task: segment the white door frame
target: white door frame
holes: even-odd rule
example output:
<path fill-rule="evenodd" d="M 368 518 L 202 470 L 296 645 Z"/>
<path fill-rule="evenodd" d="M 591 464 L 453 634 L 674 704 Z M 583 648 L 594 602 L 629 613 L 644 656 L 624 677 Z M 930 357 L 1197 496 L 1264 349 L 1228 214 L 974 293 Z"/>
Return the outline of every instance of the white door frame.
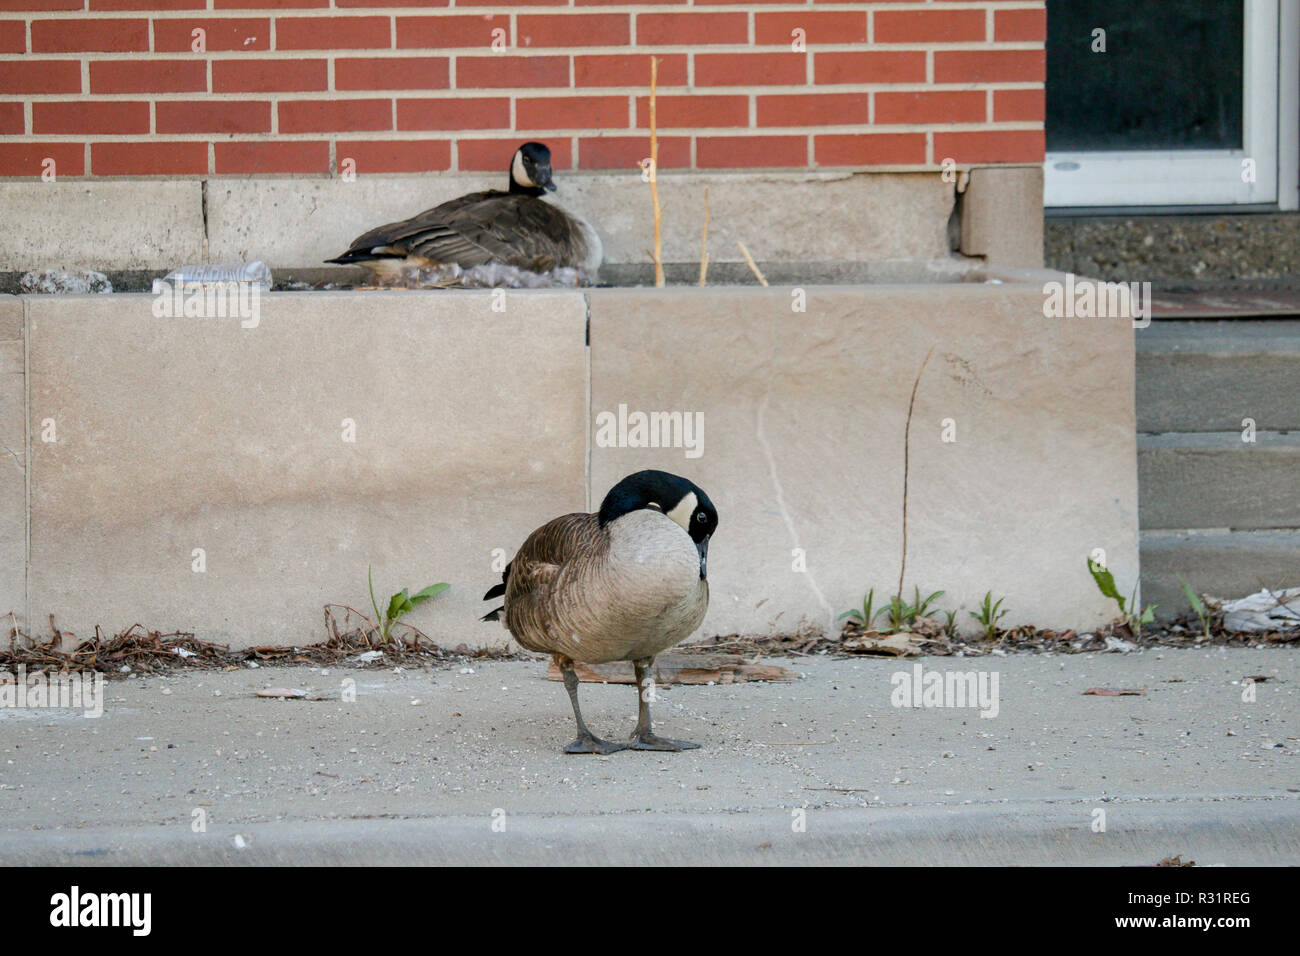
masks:
<path fill-rule="evenodd" d="M 1282 208 L 1296 208 L 1297 137 L 1295 75 L 1300 17 L 1295 0 L 1244 0 L 1243 123 L 1243 148 L 1228 150 L 1160 150 L 1047 152 L 1045 159 L 1044 205 L 1061 207 L 1122 206 L 1277 204 Z M 1253 177 L 1246 175 L 1248 160 L 1253 160 Z"/>
<path fill-rule="evenodd" d="M 1278 207 L 1283 210 L 1300 210 L 1300 3 L 1279 0 L 1280 10 L 1278 35 L 1279 53 L 1278 86 Z"/>

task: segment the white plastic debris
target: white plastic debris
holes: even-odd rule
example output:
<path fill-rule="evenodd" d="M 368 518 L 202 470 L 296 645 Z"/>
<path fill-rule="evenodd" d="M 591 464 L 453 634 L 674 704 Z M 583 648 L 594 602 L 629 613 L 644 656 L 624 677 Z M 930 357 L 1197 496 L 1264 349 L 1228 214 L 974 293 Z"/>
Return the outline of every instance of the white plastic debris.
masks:
<path fill-rule="evenodd" d="M 307 691 L 297 688 L 273 687 L 263 689 L 256 692 L 256 697 L 267 698 L 282 698 L 301 699 L 307 697 Z"/>
<path fill-rule="evenodd" d="M 197 653 L 182 647 L 177 647 L 173 649 L 177 655 L 183 658 L 190 658 L 198 656 Z"/>
<path fill-rule="evenodd" d="M 236 849 L 242 850 L 246 848 L 247 844 L 244 838 L 240 834 L 236 834 L 233 839 L 233 844 Z"/>
<path fill-rule="evenodd" d="M 358 660 L 366 663 L 381 659 L 384 655 L 382 651 L 377 650 L 373 650 L 362 653 L 358 656 Z"/>
<path fill-rule="evenodd" d="M 19 291 L 26 294 L 74 294 L 109 293 L 113 291 L 112 284 L 104 273 L 92 270 L 70 271 L 65 272 L 57 270 L 34 270 L 25 273 L 19 280 Z"/>
<path fill-rule="evenodd" d="M 235 282 L 248 282 L 260 287 L 264 291 L 269 291 L 272 285 L 272 275 L 268 266 L 260 260 L 236 265 L 185 265 L 168 273 L 162 280 L 154 280 L 153 293 L 159 293 L 163 282 L 173 287 L 177 285 L 211 285 Z"/>
<path fill-rule="evenodd" d="M 1300 586 L 1276 591 L 1262 590 L 1254 594 L 1235 600 L 1219 602 L 1224 614 L 1224 627 L 1230 631 L 1262 632 L 1282 630 L 1300 627 Z"/>
<path fill-rule="evenodd" d="M 1130 642 L 1115 637 L 1108 634 L 1105 639 L 1106 649 L 1107 652 L 1129 653 L 1136 650 L 1136 645 Z"/>

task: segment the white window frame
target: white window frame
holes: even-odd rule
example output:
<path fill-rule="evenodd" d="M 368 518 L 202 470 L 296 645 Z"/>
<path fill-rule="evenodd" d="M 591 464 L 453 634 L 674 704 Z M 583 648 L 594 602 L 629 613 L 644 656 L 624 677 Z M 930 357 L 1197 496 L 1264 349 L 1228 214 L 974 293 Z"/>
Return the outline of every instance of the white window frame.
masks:
<path fill-rule="evenodd" d="M 1296 124 L 1286 111 L 1294 112 L 1295 99 L 1279 81 L 1294 75 L 1296 0 L 1244 0 L 1243 121 L 1243 149 L 1047 152 L 1044 167 L 1044 202 L 1048 207 L 1242 205 L 1278 204 L 1282 208 L 1295 208 L 1294 170 L 1296 155 Z M 1243 181 L 1243 160 L 1254 159 L 1254 182 Z"/>

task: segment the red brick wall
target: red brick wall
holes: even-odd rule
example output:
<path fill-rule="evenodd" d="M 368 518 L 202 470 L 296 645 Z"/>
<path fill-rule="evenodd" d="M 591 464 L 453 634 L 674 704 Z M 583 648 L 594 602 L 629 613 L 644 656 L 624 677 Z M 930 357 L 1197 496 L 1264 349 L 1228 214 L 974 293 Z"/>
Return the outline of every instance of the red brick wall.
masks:
<path fill-rule="evenodd" d="M 675 0 L 628 5 L 612 0 L 447 0 L 442 4 L 392 0 L 163 0 L 147 10 L 144 0 L 0 0 L 0 177 L 39 176 L 51 158 L 58 176 L 337 175 L 351 158 L 358 174 L 501 169 L 518 141 L 537 138 L 550 144 L 558 168 L 625 169 L 647 155 L 649 57 L 661 57 L 657 118 L 662 168 L 931 168 L 950 158 L 960 165 L 1042 161 L 1045 10 L 1033 0 L 950 0 L 851 3 L 768 0 Z M 806 51 L 791 51 L 796 29 L 806 37 Z M 195 30 L 204 30 L 205 52 L 193 51 Z M 493 32 L 506 45 L 494 53 Z"/>

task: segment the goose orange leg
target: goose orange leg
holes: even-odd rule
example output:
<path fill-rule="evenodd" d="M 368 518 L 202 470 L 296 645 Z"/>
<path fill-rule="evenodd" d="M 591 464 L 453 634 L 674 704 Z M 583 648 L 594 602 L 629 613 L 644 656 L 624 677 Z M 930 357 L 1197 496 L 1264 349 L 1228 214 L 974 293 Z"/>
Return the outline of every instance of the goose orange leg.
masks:
<path fill-rule="evenodd" d="M 628 748 L 628 745 L 604 740 L 593 735 L 585 724 L 580 711 L 577 692 L 579 682 L 571 659 L 557 654 L 555 660 L 562 672 L 565 686 L 570 698 L 577 726 L 578 737 L 563 749 L 565 753 L 576 754 L 584 753 L 609 754 Z"/>
<path fill-rule="evenodd" d="M 650 672 L 653 661 L 652 657 L 634 661 L 639 703 L 637 724 L 632 737 L 627 745 L 630 749 L 674 752 L 699 748 L 700 744 L 692 742 L 658 737 L 652 733 L 649 701 L 653 684 Z"/>

